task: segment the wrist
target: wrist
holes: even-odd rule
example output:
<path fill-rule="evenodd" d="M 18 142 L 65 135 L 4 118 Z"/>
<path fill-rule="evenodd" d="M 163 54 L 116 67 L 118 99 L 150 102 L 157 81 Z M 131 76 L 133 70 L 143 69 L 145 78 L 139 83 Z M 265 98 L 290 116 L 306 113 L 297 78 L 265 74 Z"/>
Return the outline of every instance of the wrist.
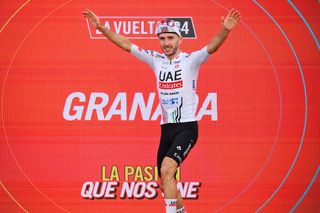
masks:
<path fill-rule="evenodd" d="M 231 33 L 231 29 L 228 29 L 225 27 L 223 25 L 221 31 L 228 34 L 230 31 Z"/>
<path fill-rule="evenodd" d="M 100 23 L 97 23 L 96 29 L 100 30 L 103 29 L 104 26 L 99 22 Z"/>

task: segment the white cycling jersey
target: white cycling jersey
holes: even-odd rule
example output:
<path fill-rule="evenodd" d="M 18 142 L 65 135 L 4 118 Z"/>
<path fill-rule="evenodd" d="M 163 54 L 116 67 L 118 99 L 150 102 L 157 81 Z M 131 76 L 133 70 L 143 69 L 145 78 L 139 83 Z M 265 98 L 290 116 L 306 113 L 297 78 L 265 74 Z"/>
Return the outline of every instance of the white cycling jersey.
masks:
<path fill-rule="evenodd" d="M 160 104 L 162 109 L 162 115 L 161 124 L 172 123 L 180 123 L 194 121 L 196 120 L 195 112 L 196 112 L 198 101 L 198 97 L 196 93 L 196 84 L 200 65 L 206 61 L 210 55 L 207 51 L 207 46 L 198 51 L 193 52 L 189 54 L 182 52 L 170 61 L 166 56 L 155 51 L 145 50 L 133 44 L 132 45 L 131 53 L 139 59 L 149 65 L 153 70 L 157 80 L 157 87 L 160 100 Z"/>

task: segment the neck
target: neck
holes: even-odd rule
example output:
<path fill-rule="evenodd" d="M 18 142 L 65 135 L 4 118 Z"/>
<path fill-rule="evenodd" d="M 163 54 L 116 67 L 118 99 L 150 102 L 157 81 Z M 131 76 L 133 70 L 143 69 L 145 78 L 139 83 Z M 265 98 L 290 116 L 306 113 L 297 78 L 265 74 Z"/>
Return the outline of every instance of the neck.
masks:
<path fill-rule="evenodd" d="M 166 57 L 170 60 L 171 60 L 175 58 L 175 57 L 181 53 L 181 52 L 180 48 L 179 50 L 177 50 L 175 54 L 168 56 Z"/>

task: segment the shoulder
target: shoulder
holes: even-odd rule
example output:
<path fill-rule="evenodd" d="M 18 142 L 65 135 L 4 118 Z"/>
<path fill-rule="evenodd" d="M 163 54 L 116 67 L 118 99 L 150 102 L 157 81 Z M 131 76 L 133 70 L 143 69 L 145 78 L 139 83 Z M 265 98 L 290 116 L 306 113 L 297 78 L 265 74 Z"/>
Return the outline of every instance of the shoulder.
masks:
<path fill-rule="evenodd" d="M 156 51 L 144 49 L 141 47 L 137 45 L 133 44 L 132 43 L 131 52 L 143 53 L 144 54 L 155 55 L 153 54 L 157 53 Z"/>
<path fill-rule="evenodd" d="M 153 50 L 143 49 L 140 47 L 138 47 L 138 51 L 143 52 L 145 54 L 147 54 L 155 58 L 159 58 L 164 59 L 165 57 L 164 55 L 159 53 L 159 52 Z"/>
<path fill-rule="evenodd" d="M 160 59 L 165 59 L 165 55 L 163 54 L 161 54 L 157 52 L 155 52 L 155 58 Z"/>
<path fill-rule="evenodd" d="M 196 50 L 190 53 L 192 54 L 189 55 L 195 55 L 201 53 L 207 53 L 207 46 L 205 46 L 200 49 Z"/>
<path fill-rule="evenodd" d="M 198 50 L 191 52 L 190 57 L 194 58 L 201 57 L 208 57 L 206 56 L 210 55 L 207 50 L 207 46 L 204 46 L 204 47 Z"/>

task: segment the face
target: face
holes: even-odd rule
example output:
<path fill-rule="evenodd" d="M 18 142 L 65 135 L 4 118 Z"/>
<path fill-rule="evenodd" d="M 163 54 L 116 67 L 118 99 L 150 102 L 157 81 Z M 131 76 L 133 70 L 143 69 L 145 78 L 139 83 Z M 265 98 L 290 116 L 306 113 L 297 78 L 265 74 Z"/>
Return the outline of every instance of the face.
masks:
<path fill-rule="evenodd" d="M 159 36 L 160 46 L 165 55 L 171 59 L 178 53 L 179 47 L 183 39 L 176 34 L 174 33 L 160 33 Z"/>

